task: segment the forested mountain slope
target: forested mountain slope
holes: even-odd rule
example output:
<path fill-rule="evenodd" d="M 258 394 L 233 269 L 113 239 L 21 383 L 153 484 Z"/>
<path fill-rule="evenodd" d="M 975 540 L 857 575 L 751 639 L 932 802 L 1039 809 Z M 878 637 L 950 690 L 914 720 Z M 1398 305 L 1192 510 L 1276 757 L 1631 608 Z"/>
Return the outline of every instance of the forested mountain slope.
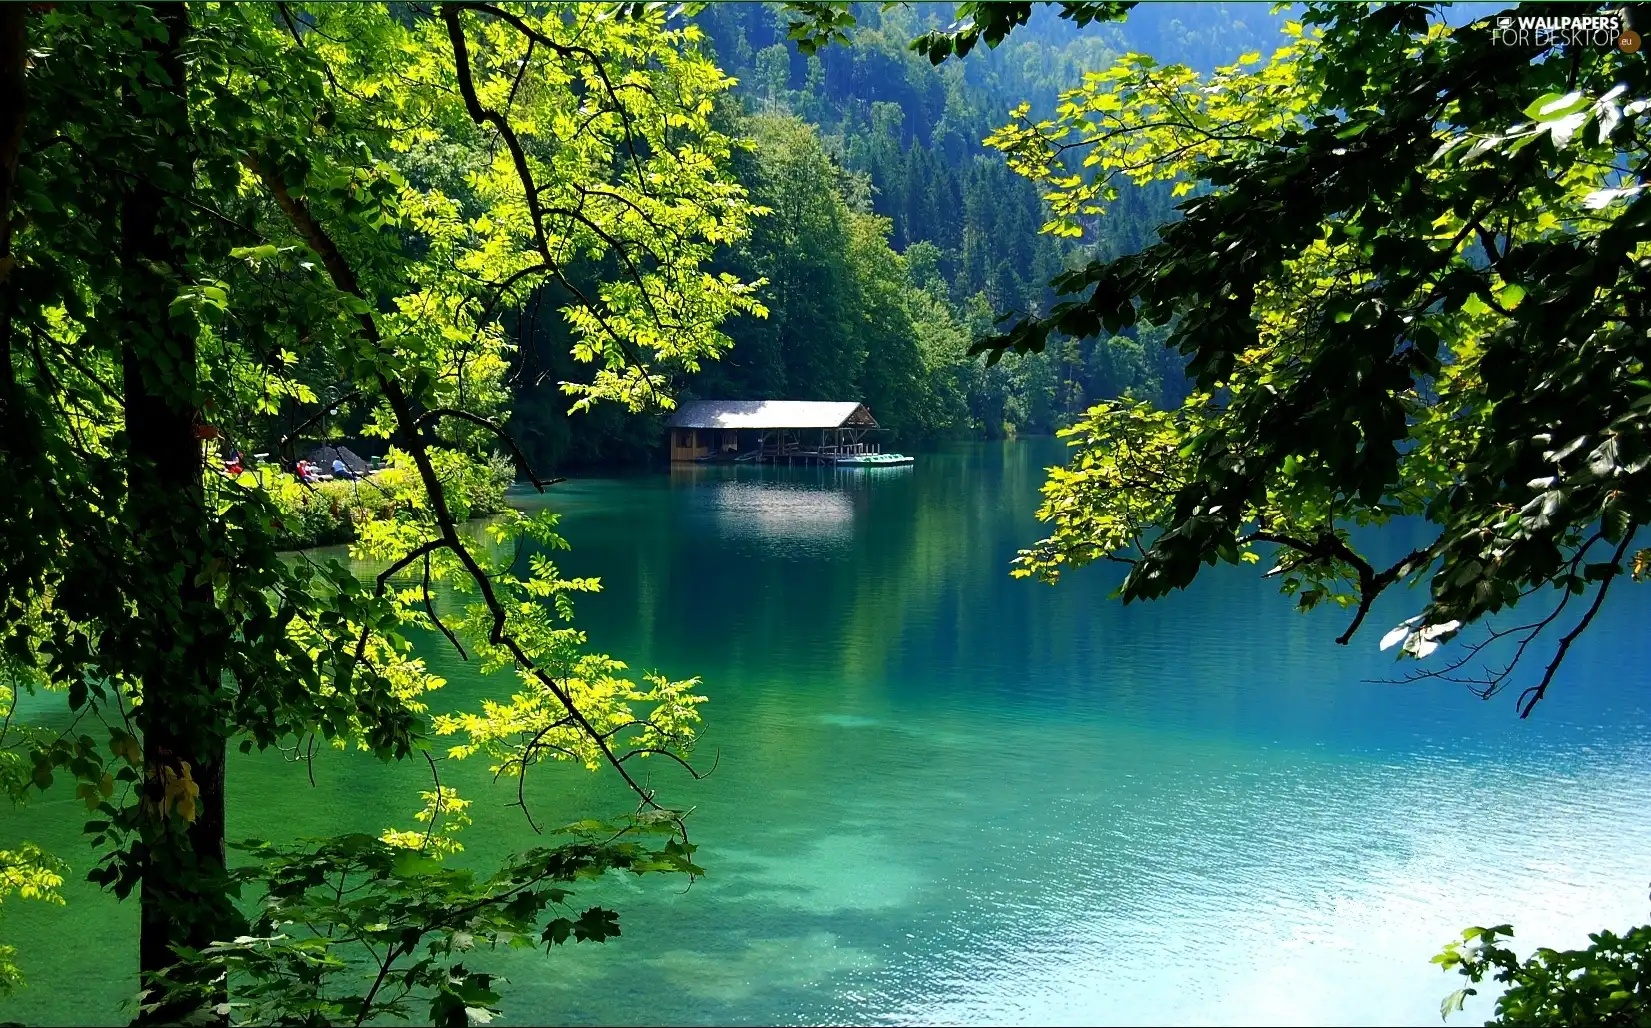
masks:
<path fill-rule="evenodd" d="M 806 56 L 788 41 L 785 12 L 769 4 L 712 3 L 697 16 L 710 50 L 739 85 L 723 117 L 754 146 L 740 161 L 740 177 L 771 212 L 724 262 L 744 279 L 764 278 L 767 319 L 744 317 L 728 326 L 734 350 L 681 385 L 683 396 L 733 398 L 864 399 L 903 444 L 938 437 L 1046 433 L 1097 399 L 1124 394 L 1174 401 L 1184 387 L 1179 366 L 1152 338 L 1078 342 L 989 368 L 965 355 L 969 342 L 1005 314 L 1046 309 L 1049 278 L 1082 255 L 1129 253 L 1151 240 L 1155 227 L 1175 215 L 1167 187 L 1137 190 L 1122 196 L 1089 238 L 1066 240 L 1039 233 L 1046 216 L 1036 190 L 980 144 L 1024 100 L 1037 112 L 1052 110 L 1057 95 L 1131 50 L 1203 70 L 1276 45 L 1281 18 L 1263 4 L 1142 4 L 1124 24 L 1078 28 L 1042 10 L 999 48 L 936 67 L 906 48 L 915 35 L 951 16 L 952 4 L 916 3 L 884 12 L 877 3 L 857 5 L 854 44 Z M 570 417 L 558 382 L 579 377 L 551 294 L 518 325 L 523 342 L 512 426 L 532 460 L 546 468 L 644 460 L 658 448 L 658 420 L 606 410 Z"/>

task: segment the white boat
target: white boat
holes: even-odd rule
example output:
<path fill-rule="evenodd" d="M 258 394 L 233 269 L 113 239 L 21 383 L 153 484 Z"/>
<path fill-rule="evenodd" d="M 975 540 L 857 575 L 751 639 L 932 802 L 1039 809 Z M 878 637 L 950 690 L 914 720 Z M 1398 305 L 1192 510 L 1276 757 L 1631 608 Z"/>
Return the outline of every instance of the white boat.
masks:
<path fill-rule="evenodd" d="M 835 462 L 838 466 L 859 467 L 879 467 L 909 465 L 915 462 L 914 457 L 898 453 L 865 453 L 838 457 Z"/>

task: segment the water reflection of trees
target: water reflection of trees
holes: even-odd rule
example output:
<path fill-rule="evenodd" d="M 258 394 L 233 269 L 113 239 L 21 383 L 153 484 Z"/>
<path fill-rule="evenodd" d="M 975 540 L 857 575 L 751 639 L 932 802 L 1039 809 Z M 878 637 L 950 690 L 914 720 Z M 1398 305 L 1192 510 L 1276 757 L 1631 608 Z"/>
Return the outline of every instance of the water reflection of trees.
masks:
<path fill-rule="evenodd" d="M 1025 444 L 1005 444 L 924 455 L 914 469 L 751 468 L 697 467 L 672 471 L 667 502 L 640 497 L 598 518 L 581 518 L 567 526 L 577 554 L 603 551 L 589 566 L 600 569 L 608 587 L 599 634 L 613 633 L 617 652 L 627 637 L 657 661 L 708 653 L 725 673 L 754 676 L 827 675 L 840 690 L 875 689 L 912 630 L 941 631 L 976 651 L 1021 650 L 1026 640 L 1000 637 L 1062 630 L 1046 622 L 986 633 L 976 624 L 983 596 L 1025 585 L 1007 581 L 1009 522 L 1026 522 L 1046 462 L 1027 459 Z M 997 653 L 991 664 L 1007 663 L 1008 653 Z"/>
<path fill-rule="evenodd" d="M 962 691 L 1038 692 L 1035 703 L 1065 705 L 1104 703 L 1128 718 L 1179 707 L 1186 723 L 1211 727 L 1255 719 L 1262 704 L 1240 684 L 1266 685 L 1280 677 L 1279 666 L 1327 657 L 1313 620 L 1293 616 L 1264 585 L 1247 580 L 1226 591 L 1173 597 L 1153 609 L 1104 602 L 1114 582 L 1104 567 L 1090 570 L 1058 597 L 1044 586 L 1007 577 L 1014 550 L 1036 538 L 1040 527 L 1031 517 L 1046 465 L 1062 459 L 1064 447 L 1052 440 L 1027 440 L 924 455 L 916 468 L 868 476 L 863 470 L 699 467 L 673 472 L 659 494 L 640 494 L 631 482 L 614 488 L 612 508 L 568 524 L 573 543 L 608 583 L 601 618 L 590 627 L 610 651 L 642 658 L 672 673 L 705 673 L 713 699 L 724 682 L 817 685 L 879 706 L 913 682 L 942 680 Z M 1346 714 L 1348 701 L 1329 691 L 1311 701 L 1298 695 L 1294 718 L 1320 723 Z M 1278 644 L 1265 651 L 1244 643 L 1261 619 Z M 741 690 L 741 703 L 781 702 L 770 689 Z M 1200 647 L 1188 648 L 1185 629 L 1189 622 L 1208 627 Z M 1297 692 L 1316 679 L 1299 675 L 1289 679 Z M 1164 668 L 1181 668 L 1180 681 L 1167 683 Z"/>
<path fill-rule="evenodd" d="M 1014 693 L 1021 704 L 1106 710 L 1133 723 L 1181 724 L 1195 731 L 1248 728 L 1299 738 L 1321 737 L 1340 723 L 1374 714 L 1371 691 L 1336 687 L 1370 676 L 1369 655 L 1329 646 L 1319 619 L 1297 616 L 1254 576 L 1236 577 L 1222 589 L 1174 595 L 1155 605 L 1121 607 L 1104 597 L 1116 582 L 1104 567 L 1089 569 L 1060 591 L 1007 577 L 1010 558 L 1040 532 L 1032 516 L 1044 468 L 1064 455 L 1054 440 L 1028 440 L 927 454 L 909 469 L 693 467 L 631 478 L 567 483 L 540 500 L 568 513 L 563 528 L 575 549 L 553 555 L 570 573 L 601 575 L 605 593 L 580 600 L 580 624 L 590 632 L 593 646 L 643 669 L 705 676 L 713 730 L 726 702 L 738 702 L 741 723 L 774 725 L 795 720 L 784 704 L 800 690 L 824 689 L 841 698 L 844 712 L 880 710 L 895 702 L 961 704 L 990 693 Z M 455 681 L 443 703 L 458 701 L 472 673 L 442 654 L 437 665 Z M 1262 630 L 1275 642 L 1264 649 L 1250 642 Z"/>

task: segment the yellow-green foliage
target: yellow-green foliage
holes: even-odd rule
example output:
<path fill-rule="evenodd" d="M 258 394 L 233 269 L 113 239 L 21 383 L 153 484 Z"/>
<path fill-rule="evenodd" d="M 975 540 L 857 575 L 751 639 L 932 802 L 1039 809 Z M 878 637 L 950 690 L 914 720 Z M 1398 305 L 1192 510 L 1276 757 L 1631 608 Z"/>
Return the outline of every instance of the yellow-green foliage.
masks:
<path fill-rule="evenodd" d="M 1127 53 L 1109 68 L 1085 74 L 1082 86 L 1062 93 L 1053 119 L 1031 122 L 1029 103 L 1012 110 L 1014 121 L 991 134 L 985 143 L 1006 153 L 1011 168 L 1041 184 L 1053 216 L 1043 230 L 1060 235 L 1082 236 L 1084 219 L 1099 216 L 1118 195 L 1118 179 L 1138 184 L 1172 180 L 1174 196 L 1189 194 L 1195 185 L 1189 173 L 1202 161 L 1270 143 L 1299 122 L 1311 108 L 1315 93 L 1298 87 L 1298 63 L 1313 54 L 1314 37 L 1304 33 L 1299 22 L 1286 25 L 1291 41 L 1263 65 L 1261 53 L 1251 52 L 1205 78 L 1183 65 L 1162 65 L 1145 53 Z"/>
<path fill-rule="evenodd" d="M 625 681 L 619 662 L 584 651 L 567 596 L 595 583 L 515 560 L 516 547 L 560 544 L 546 519 L 521 516 L 501 503 L 509 476 L 481 457 L 501 443 L 510 385 L 508 315 L 547 295 L 572 329 L 574 358 L 594 366 L 578 403 L 612 400 L 636 408 L 669 405 L 666 385 L 726 351 L 730 316 L 762 313 L 750 285 L 713 269 L 756 211 L 730 173 L 736 143 L 712 115 L 731 82 L 706 55 L 697 30 L 655 4 L 607 17 L 579 4 L 56 5 L 28 16 L 28 115 L 8 216 L 16 230 L 9 316 L 30 353 L 20 358 L 7 403 L 0 653 L 33 655 L 65 723 L 116 725 L 108 741 L 56 732 L 27 740 L 5 779 L 23 789 L 74 788 L 99 817 L 82 823 L 100 861 L 88 875 L 117 895 L 141 897 L 184 961 L 208 961 L 167 982 L 147 965 L 149 1000 L 175 987 L 155 1021 L 219 1003 L 225 974 L 248 1023 L 484 1020 L 496 998 L 459 963 L 457 938 L 519 939 L 566 893 L 523 891 L 523 884 L 616 868 L 696 872 L 684 839 L 661 858 L 609 837 L 513 863 L 498 878 L 431 870 L 405 834 L 258 848 L 276 862 L 214 869 L 224 843 L 201 813 L 224 801 L 202 770 L 232 748 L 359 746 L 386 760 L 418 758 L 440 731 L 522 767 L 565 749 L 587 763 L 607 762 L 650 805 L 625 761 L 690 743 L 697 701 L 686 682 Z M 390 469 L 363 481 L 307 486 L 272 471 L 136 488 L 157 467 L 192 468 L 195 438 L 254 441 L 291 414 L 312 424 L 345 406 L 366 437 L 396 441 Z M 414 653 L 418 632 L 447 632 L 517 694 L 460 722 L 433 723 L 427 704 L 442 683 Z M 372 901 L 347 888 L 279 917 L 276 906 L 241 916 L 272 896 L 289 860 L 386 887 Z M 463 821 L 463 801 L 438 785 L 428 797 L 424 849 L 440 854 Z M 129 461 L 127 415 L 166 408 L 166 454 Z M 267 913 L 258 961 L 234 965 L 226 950 L 181 952 L 199 936 L 232 940 Z M 355 552 L 386 570 L 364 579 L 342 562 L 281 551 L 354 538 Z M 19 887 L 44 897 L 55 887 L 34 851 L 12 849 Z M 607 938 L 612 912 L 589 911 L 578 929 L 552 921 L 551 941 Z M 116 247 L 132 212 L 156 213 L 151 251 Z M 465 518 L 500 511 L 484 553 L 457 527 Z"/>
<path fill-rule="evenodd" d="M 414 814 L 414 819 L 425 827 L 417 829 L 407 830 L 386 829 L 380 837 L 382 841 L 394 847 L 421 851 L 433 856 L 440 857 L 462 851 L 464 847 L 454 836 L 472 822 L 468 810 L 472 801 L 460 799 L 453 788 L 439 785 L 434 791 L 425 791 L 420 794 L 426 805 Z"/>
<path fill-rule="evenodd" d="M 1139 552 L 1154 527 L 1161 522 L 1186 474 L 1186 460 L 1179 451 L 1188 418 L 1198 417 L 1196 401 L 1177 412 L 1162 412 L 1140 401 L 1120 400 L 1095 405 L 1075 425 L 1059 432 L 1073 452 L 1069 465 L 1049 468 L 1038 518 L 1055 526 L 1054 535 L 1018 553 L 1012 575 L 1056 583 L 1064 566 L 1080 566 L 1125 550 Z"/>
<path fill-rule="evenodd" d="M 1234 355 L 1230 370 L 1171 413 L 1124 401 L 1099 403 L 1064 434 L 1073 450 L 1067 466 L 1050 469 L 1039 517 L 1053 527 L 1050 536 L 1020 553 L 1014 574 L 1054 581 L 1063 569 L 1106 558 L 1132 560 L 1143 555 L 1161 530 L 1189 516 L 1172 502 L 1188 481 L 1257 469 L 1265 479 L 1238 509 L 1195 511 L 1191 518 L 1234 519 L 1246 529 L 1218 554 L 1226 560 L 1258 561 L 1257 544 L 1293 547 L 1271 571 L 1304 610 L 1324 601 L 1351 607 L 1368 584 L 1349 557 L 1345 526 L 1422 513 L 1429 500 L 1450 487 L 1486 436 L 1484 341 L 1512 323 L 1528 289 L 1497 266 L 1486 270 L 1487 285 L 1450 310 L 1419 296 L 1409 332 L 1449 356 L 1428 376 L 1418 376 L 1400 396 L 1405 443 L 1397 457 L 1398 477 L 1380 496 L 1351 496 L 1318 461 L 1315 437 L 1302 435 L 1293 453 L 1265 470 L 1251 440 L 1267 409 L 1317 371 L 1326 326 L 1349 325 L 1382 309 L 1360 296 L 1379 286 L 1370 241 L 1327 220 L 1316 239 L 1281 261 L 1254 288 L 1255 344 Z M 1324 53 L 1325 34 L 1290 21 L 1285 44 L 1268 60 L 1253 52 L 1207 75 L 1131 53 L 1063 95 L 1053 118 L 1032 123 L 1025 104 L 986 141 L 1042 189 L 1053 213 L 1045 232 L 1081 236 L 1125 183 L 1173 182 L 1176 195 L 1191 194 L 1215 162 L 1231 167 L 1275 153 L 1325 111 L 1322 100 L 1337 69 Z M 1442 194 L 1454 190 L 1492 163 L 1540 142 L 1579 153 L 1548 186 L 1504 197 L 1495 230 L 1521 240 L 1569 239 L 1582 225 L 1595 232 L 1620 215 L 1639 187 L 1609 188 L 1618 176 L 1610 131 L 1651 104 L 1630 98 L 1620 86 L 1600 95 L 1543 95 L 1502 131 L 1474 133 L 1445 123 L 1434 132 L 1439 144 L 1432 164 L 1414 170 Z M 1441 246 L 1440 267 L 1465 264 L 1490 233 L 1461 203 L 1428 225 L 1427 241 Z M 1409 45 L 1408 60 L 1449 44 L 1450 28 L 1436 23 Z M 1353 147 L 1363 126 L 1355 122 L 1340 136 Z M 1463 101 L 1450 101 L 1445 113 L 1458 115 Z M 1133 577 L 1131 589 L 1151 589 Z"/>
<path fill-rule="evenodd" d="M 14 850 L 0 850 L 0 901 L 12 896 L 60 905 L 64 903 L 61 893 L 63 864 L 31 843 L 25 841 Z M 15 962 L 16 948 L 10 945 L 0 945 L 0 995 L 22 984 L 21 973 Z"/>
<path fill-rule="evenodd" d="M 273 467 L 243 473 L 237 480 L 242 486 L 265 489 L 281 514 L 279 530 L 288 545 L 294 548 L 349 543 L 357 537 L 363 524 L 392 518 L 399 509 L 422 507 L 426 502 L 423 487 L 404 453 L 393 450 L 384 469 L 357 480 L 330 480 L 309 484 Z M 434 455 L 443 481 L 448 486 L 448 503 L 459 519 L 494 515 L 505 508 L 505 494 L 515 477 L 510 463 L 503 459 L 477 460 L 454 451 L 439 451 Z"/>
<path fill-rule="evenodd" d="M 682 758 L 691 747 L 703 697 L 695 693 L 699 679 L 673 680 L 651 672 L 633 680 L 622 661 L 586 650 L 587 635 L 573 626 L 573 594 L 599 590 L 596 578 L 565 578 L 545 551 L 529 557 L 527 573 L 513 572 L 518 538 L 535 544 L 543 551 L 567 548 L 565 541 L 555 530 L 559 517 L 550 511 L 531 516 L 510 508 L 485 527 L 496 546 L 475 556 L 501 603 L 505 619 L 497 623 L 487 603 L 477 601 L 477 582 L 454 553 L 441 549 L 400 575 L 394 595 L 399 616 L 407 623 L 434 630 L 449 629 L 470 641 L 484 673 L 514 669 L 520 688 L 507 700 L 484 700 L 479 711 L 436 716 L 433 727 L 437 736 L 464 736 L 447 751 L 454 759 L 485 754 L 496 774 L 519 775 L 543 759 L 573 760 L 590 767 L 654 755 Z M 426 531 L 412 515 L 367 524 L 351 553 L 366 560 L 392 560 L 419 545 Z M 448 625 L 436 619 L 443 614 L 432 598 L 431 589 L 451 589 L 462 606 Z"/>

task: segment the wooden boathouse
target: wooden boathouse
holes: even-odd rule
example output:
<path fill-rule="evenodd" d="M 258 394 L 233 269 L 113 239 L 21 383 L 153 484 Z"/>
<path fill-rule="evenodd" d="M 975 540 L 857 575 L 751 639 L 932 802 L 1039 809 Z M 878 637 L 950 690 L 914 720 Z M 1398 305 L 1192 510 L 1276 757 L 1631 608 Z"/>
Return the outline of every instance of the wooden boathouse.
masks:
<path fill-rule="evenodd" d="M 684 401 L 669 420 L 671 462 L 749 461 L 775 463 L 833 463 L 840 457 L 878 452 L 878 446 L 864 438 L 879 427 L 866 405 L 851 401 L 756 400 L 728 401 Z"/>

